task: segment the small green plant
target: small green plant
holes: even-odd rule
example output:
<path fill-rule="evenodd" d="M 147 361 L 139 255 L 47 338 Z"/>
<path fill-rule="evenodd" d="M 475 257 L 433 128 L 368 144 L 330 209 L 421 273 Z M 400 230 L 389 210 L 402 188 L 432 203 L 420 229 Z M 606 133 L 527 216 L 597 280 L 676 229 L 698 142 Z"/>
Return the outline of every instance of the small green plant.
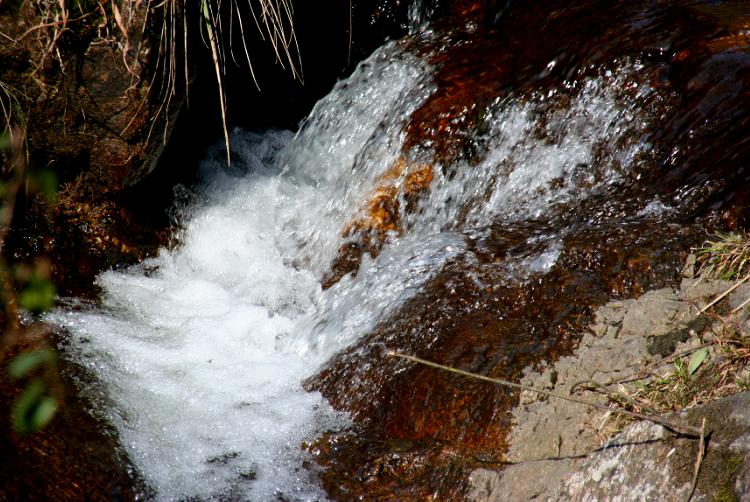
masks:
<path fill-rule="evenodd" d="M 20 308 L 34 317 L 54 307 L 57 292 L 51 278 L 51 267 L 49 261 L 39 256 L 33 264 L 20 264 L 11 269 L 5 258 L 4 247 L 11 224 L 16 196 L 24 185 L 54 191 L 53 180 L 48 176 L 27 175 L 25 157 L 22 150 L 24 132 L 18 129 L 13 136 L 0 136 L 0 145 L 4 146 L 3 158 L 8 160 L 9 165 L 4 167 L 3 172 L 6 176 L 0 182 L 2 201 L 0 208 L 0 301 L 2 305 L 2 333 L 0 337 L 0 361 L 7 364 L 7 376 L 12 380 L 23 383 L 23 389 L 12 405 L 11 414 L 11 426 L 17 433 L 32 433 L 48 425 L 54 417 L 61 402 L 55 352 L 46 342 L 47 328 L 43 323 L 22 321 Z"/>
<path fill-rule="evenodd" d="M 676 355 L 669 369 L 662 372 L 651 371 L 644 373 L 640 379 L 632 380 L 627 385 L 619 384 L 616 390 L 607 393 L 608 398 L 619 406 L 642 413 L 660 414 L 689 408 L 739 390 L 739 386 L 731 384 L 731 370 L 724 366 L 720 366 L 710 360 L 708 347 L 704 346 L 683 355 Z M 622 428 L 627 421 L 621 419 L 615 426 L 615 430 Z"/>
<path fill-rule="evenodd" d="M 50 278 L 51 272 L 51 267 L 49 262 L 44 259 L 39 259 L 32 265 L 23 264 L 17 267 L 14 274 L 16 281 L 22 285 L 22 289 L 18 295 L 18 301 L 21 307 L 28 312 L 37 315 L 49 310 L 54 306 L 57 294 L 55 286 Z"/>
<path fill-rule="evenodd" d="M 56 353 L 49 348 L 45 348 L 21 353 L 10 361 L 8 368 L 8 374 L 13 380 L 28 379 L 28 383 L 13 404 L 11 412 L 11 421 L 13 429 L 20 433 L 28 433 L 35 432 L 43 428 L 51 422 L 55 415 L 59 406 L 59 400 L 53 396 L 46 378 L 38 375 L 41 371 L 54 371 L 56 367 Z"/>

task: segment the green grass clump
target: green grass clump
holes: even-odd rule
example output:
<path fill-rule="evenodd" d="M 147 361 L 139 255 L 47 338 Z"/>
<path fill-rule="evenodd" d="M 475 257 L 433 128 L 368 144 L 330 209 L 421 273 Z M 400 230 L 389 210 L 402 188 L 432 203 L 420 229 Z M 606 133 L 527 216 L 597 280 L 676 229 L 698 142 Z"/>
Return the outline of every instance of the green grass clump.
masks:
<path fill-rule="evenodd" d="M 700 266 L 700 275 L 725 280 L 735 280 L 745 276 L 750 272 L 750 237 L 744 233 L 717 233 L 714 239 L 708 240 L 700 247 L 694 250 Z"/>

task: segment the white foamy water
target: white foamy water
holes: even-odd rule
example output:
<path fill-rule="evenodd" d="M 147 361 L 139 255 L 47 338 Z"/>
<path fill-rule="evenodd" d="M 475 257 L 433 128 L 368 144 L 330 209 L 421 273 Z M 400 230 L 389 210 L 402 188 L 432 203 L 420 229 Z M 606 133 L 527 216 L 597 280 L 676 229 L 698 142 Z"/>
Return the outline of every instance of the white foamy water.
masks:
<path fill-rule="evenodd" d="M 612 90 L 622 84 L 615 78 L 588 79 L 572 91 L 571 105 L 550 113 L 542 124 L 534 108 L 555 96 L 538 96 L 499 103 L 487 113 L 484 157 L 478 164 L 434 165 L 435 179 L 415 211 L 402 213 L 405 232 L 391 235 L 377 258 L 366 256 L 355 278 L 349 275 L 324 292 L 319 285 L 340 245 L 342 229 L 358 214 L 383 175 L 401 155 L 404 122 L 432 90 L 430 66 L 391 43 L 377 52 L 317 106 L 298 135 L 276 130 L 261 135 L 237 130 L 232 137 L 238 165 L 225 169 L 218 148 L 204 164 L 205 178 L 194 203 L 185 208 L 179 246 L 124 272 L 106 272 L 98 279 L 103 292 L 100 308 L 57 311 L 51 318 L 71 332 L 66 354 L 90 370 L 107 395 L 100 412 L 117 428 L 122 445 L 159 500 L 235 498 L 264 501 L 281 495 L 298 500 L 325 499 L 312 474 L 301 466 L 306 456 L 299 446 L 324 430 L 345 425 L 347 418 L 332 411 L 319 394 L 304 392 L 300 382 L 317 372 L 327 359 L 386 319 L 444 265 L 466 251 L 464 237 L 495 221 L 517 221 L 542 217 L 551 206 L 606 189 L 626 173 L 642 145 L 625 145 L 604 162 L 594 160 L 594 149 L 638 127 L 636 117 L 618 106 Z M 514 265 L 524 274 L 542 274 L 553 268 L 562 248 L 561 236 L 533 237 L 544 245 Z M 552 139 L 541 141 L 532 134 L 541 130 Z"/>

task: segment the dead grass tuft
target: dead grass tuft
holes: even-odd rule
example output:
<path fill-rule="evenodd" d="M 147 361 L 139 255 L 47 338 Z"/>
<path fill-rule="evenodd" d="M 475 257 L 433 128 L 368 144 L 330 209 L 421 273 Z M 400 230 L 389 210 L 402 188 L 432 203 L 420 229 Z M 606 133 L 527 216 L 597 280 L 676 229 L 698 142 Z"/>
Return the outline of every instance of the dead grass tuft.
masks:
<path fill-rule="evenodd" d="M 169 112 L 175 99 L 188 99 L 188 87 L 191 80 L 189 58 L 199 54 L 190 47 L 191 31 L 198 30 L 214 66 L 228 162 L 230 158 L 226 118 L 227 102 L 224 83 L 227 63 L 247 66 L 253 81 L 258 86 L 247 38 L 246 27 L 254 25 L 260 37 L 268 43 L 278 62 L 292 73 L 294 78 L 302 80 L 299 48 L 293 24 L 293 12 L 291 0 L 244 0 L 201 0 L 195 3 L 184 0 L 160 0 L 149 2 L 142 0 L 24 0 L 20 8 L 23 13 L 33 13 L 33 25 L 20 34 L 7 34 L 0 25 L 0 35 L 12 44 L 35 45 L 28 78 L 36 84 L 42 94 L 46 93 L 47 84 L 43 75 L 54 59 L 58 71 L 64 74 L 66 70 L 65 56 L 61 50 L 62 41 L 68 36 L 77 37 L 83 29 L 96 32 L 90 46 L 109 44 L 117 47 L 123 64 L 132 77 L 132 88 L 139 86 L 142 77 L 141 62 L 143 44 L 155 35 L 155 69 L 152 79 L 147 83 L 141 107 L 150 99 L 157 103 L 148 138 L 157 122 L 163 123 L 163 142 L 170 128 Z M 7 125 L 14 94 L 0 84 L 0 101 L 4 118 Z M 237 58 L 231 41 L 240 39 L 244 58 Z M 122 134 L 132 125 L 128 124 Z"/>
<path fill-rule="evenodd" d="M 733 285 L 700 310 L 700 314 L 707 316 L 712 320 L 710 333 L 704 344 L 676 355 L 643 369 L 634 378 L 622 379 L 616 388 L 605 391 L 612 402 L 636 412 L 662 414 L 686 409 L 750 389 L 750 340 L 747 317 L 743 312 L 750 300 L 744 302 L 725 315 L 719 315 L 713 307 L 750 278 L 750 239 L 746 233 L 718 233 L 694 251 L 700 266 L 699 271 L 701 279 L 712 278 L 735 281 Z M 617 429 L 621 427 L 628 421 L 626 417 L 617 417 Z"/>
<path fill-rule="evenodd" d="M 223 130 L 228 163 L 231 163 L 231 157 L 226 117 L 227 100 L 224 85 L 228 52 L 234 62 L 238 63 L 231 43 L 225 40 L 231 40 L 235 21 L 239 28 L 246 62 L 255 84 L 259 88 L 253 67 L 251 55 L 246 41 L 245 24 L 239 0 L 231 0 L 226 16 L 221 9 L 221 2 L 213 2 L 209 0 L 200 0 L 200 12 L 203 22 L 204 41 L 210 50 L 215 72 L 218 89 L 219 104 L 222 116 Z M 290 0 L 257 0 L 257 8 L 252 0 L 247 0 L 247 5 L 259 33 L 271 46 L 279 63 L 283 66 L 288 65 L 293 77 L 303 80 L 299 58 L 299 49 L 293 25 L 293 10 Z M 223 20 L 228 15 L 229 29 L 226 33 Z"/>
<path fill-rule="evenodd" d="M 20 100 L 25 98 L 19 90 L 0 80 L 0 112 L 2 115 L 3 126 L 0 130 L 0 136 L 7 136 L 11 143 L 15 143 L 16 136 L 25 129 L 25 116 Z"/>

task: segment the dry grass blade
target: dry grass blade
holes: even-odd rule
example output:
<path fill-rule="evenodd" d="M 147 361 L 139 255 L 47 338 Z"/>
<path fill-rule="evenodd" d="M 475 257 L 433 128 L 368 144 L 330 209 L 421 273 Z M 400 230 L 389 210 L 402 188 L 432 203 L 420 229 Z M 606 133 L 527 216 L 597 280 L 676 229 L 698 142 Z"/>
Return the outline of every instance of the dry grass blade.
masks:
<path fill-rule="evenodd" d="M 8 135 L 9 139 L 13 142 L 18 132 L 14 126 L 16 126 L 22 129 L 25 128 L 25 120 L 19 97 L 19 91 L 7 83 L 0 81 L 0 111 L 2 112 L 4 124 L 3 128 L 0 132 Z"/>
<path fill-rule="evenodd" d="M 63 34 L 67 29 L 70 17 L 65 0 L 49 1 L 51 0 L 35 0 L 33 3 L 41 17 L 41 21 L 36 25 L 30 28 L 17 39 L 20 40 L 33 33 L 37 33 L 37 40 L 43 48 L 40 59 L 32 62 L 36 65 L 35 73 L 43 67 L 48 56 L 53 53 L 57 55 L 61 71 L 64 71 L 64 64 L 63 59 L 58 50 L 58 43 Z M 87 14 L 76 20 L 84 19 L 89 14 Z"/>
<path fill-rule="evenodd" d="M 277 59 L 283 67 L 285 59 L 290 67 L 293 77 L 303 80 L 299 55 L 300 54 L 295 31 L 293 27 L 293 8 L 289 0 L 258 0 L 260 7 L 260 14 L 256 13 L 251 0 L 248 0 L 248 4 L 259 32 L 263 38 L 265 33 L 273 49 Z M 292 53 L 292 49 L 297 55 L 296 63 Z"/>
<path fill-rule="evenodd" d="M 177 94 L 176 83 L 176 27 L 179 9 L 176 4 L 178 0 L 166 0 L 156 7 L 161 10 L 162 19 L 159 37 L 157 56 L 155 67 L 161 69 L 161 88 L 159 104 L 151 122 L 147 137 L 149 142 L 158 118 L 167 110 L 162 142 L 166 143 L 166 136 L 169 129 L 169 112 L 172 98 Z M 148 93 L 150 95 L 159 75 L 158 71 L 155 71 L 148 85 Z M 185 81 L 188 82 L 187 61 L 185 61 Z M 183 21 L 186 13 L 182 11 Z M 146 25 L 147 17 L 144 23 L 144 30 Z M 185 45 L 185 54 L 188 49 Z M 131 125 L 128 125 L 122 133 Z"/>
<path fill-rule="evenodd" d="M 746 233 L 717 233 L 715 239 L 706 241 L 701 247 L 694 249 L 697 259 L 701 263 L 699 271 L 701 278 L 716 278 L 724 280 L 739 280 L 734 285 L 699 311 L 703 314 L 711 307 L 720 301 L 750 278 L 750 240 Z M 750 302 L 750 297 L 732 311 L 734 313 L 742 309 Z"/>
<path fill-rule="evenodd" d="M 734 314 L 740 311 L 741 310 L 750 303 L 750 298 L 749 298 L 745 300 L 738 306 L 729 313 Z"/>
<path fill-rule="evenodd" d="M 223 58 L 215 29 L 220 29 L 220 23 L 218 18 L 218 14 L 214 13 L 208 0 L 201 0 L 201 12 L 204 18 L 208 41 L 211 52 L 217 81 L 224 138 L 226 150 L 227 163 L 231 165 L 231 155 L 228 128 L 226 114 L 226 105 L 222 74 Z"/>
<path fill-rule="evenodd" d="M 728 295 L 749 279 L 750 279 L 750 275 L 745 276 L 745 277 L 738 281 L 729 288 L 719 295 L 713 300 L 700 310 L 701 314 L 706 312 L 709 309 Z"/>
<path fill-rule="evenodd" d="M 242 14 L 237 3 L 234 4 L 234 5 L 238 20 L 243 48 L 247 64 L 252 76 L 253 81 L 258 89 L 260 90 L 260 86 L 259 86 L 252 63 L 245 33 L 244 28 L 244 24 Z M 234 58 L 233 51 L 232 53 Z"/>
<path fill-rule="evenodd" d="M 690 502 L 694 496 L 698 481 L 698 478 L 703 460 L 705 456 L 706 440 L 706 419 L 703 417 L 698 446 L 698 450 L 696 458 L 690 492 L 686 502 Z"/>
<path fill-rule="evenodd" d="M 299 49 L 293 25 L 293 12 L 290 0 L 258 0 L 259 11 L 254 7 L 252 0 L 248 0 L 248 6 L 261 36 L 270 43 L 278 62 L 282 65 L 287 61 L 293 77 L 302 80 L 301 66 L 299 62 Z M 226 59 L 220 2 L 214 6 L 211 0 L 201 0 L 200 7 L 203 26 L 207 40 L 203 39 L 210 49 L 218 88 L 224 138 L 227 155 L 227 162 L 231 164 L 231 156 L 226 112 L 227 102 L 224 81 Z M 239 26 L 245 57 L 254 82 L 258 86 L 249 49 L 246 42 L 245 25 L 240 7 L 236 0 L 232 0 L 229 10 L 230 40 L 235 14 Z M 229 42 L 228 49 L 234 60 L 233 48 Z M 297 53 L 297 62 L 292 54 Z"/>

